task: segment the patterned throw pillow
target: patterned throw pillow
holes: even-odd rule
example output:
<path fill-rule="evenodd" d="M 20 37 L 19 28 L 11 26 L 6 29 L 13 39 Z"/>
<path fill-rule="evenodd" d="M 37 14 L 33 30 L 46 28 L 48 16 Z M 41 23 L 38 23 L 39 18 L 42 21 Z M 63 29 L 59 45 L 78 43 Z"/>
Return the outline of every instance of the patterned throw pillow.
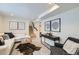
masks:
<path fill-rule="evenodd" d="M 3 34 L 7 34 L 9 37 L 10 38 L 14 38 L 15 37 L 12 32 L 6 32 Z"/>
<path fill-rule="evenodd" d="M 10 39 L 8 35 L 9 34 L 6 34 L 2 35 L 3 39 L 6 40 L 6 39 Z"/>

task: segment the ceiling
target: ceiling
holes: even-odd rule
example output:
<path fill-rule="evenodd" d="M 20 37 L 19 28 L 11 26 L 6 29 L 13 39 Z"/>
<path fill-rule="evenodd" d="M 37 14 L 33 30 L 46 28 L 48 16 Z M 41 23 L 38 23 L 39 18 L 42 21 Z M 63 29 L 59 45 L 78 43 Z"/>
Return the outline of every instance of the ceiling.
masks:
<path fill-rule="evenodd" d="M 55 3 L 59 6 L 61 6 L 59 8 L 55 10 L 41 18 L 41 19 L 45 19 L 49 17 L 54 16 L 58 14 L 62 13 L 75 8 L 79 7 L 79 3 Z"/>
<path fill-rule="evenodd" d="M 49 5 L 51 4 L 43 3 L 3 3 L 5 4 L 1 3 L 3 4 L 0 3 L 0 15 L 5 16 L 18 16 L 23 17 L 30 20 L 30 19 L 34 19 L 38 18 L 38 16 L 47 10 L 51 8 L 53 4 Z"/>
<path fill-rule="evenodd" d="M 51 9 L 54 4 L 42 3 L 0 3 L 0 15 L 5 16 L 16 16 L 26 18 L 28 20 L 37 19 L 39 16 L 40 15 L 46 11 L 50 9 Z M 64 12 L 73 8 L 79 7 L 79 4 L 77 3 L 68 3 L 70 4 L 66 3 L 55 3 L 61 7 L 59 8 L 53 12 L 52 12 L 49 14 L 48 14 L 41 18 L 42 19 L 44 19 L 48 17 L 53 16 L 62 12 Z"/>

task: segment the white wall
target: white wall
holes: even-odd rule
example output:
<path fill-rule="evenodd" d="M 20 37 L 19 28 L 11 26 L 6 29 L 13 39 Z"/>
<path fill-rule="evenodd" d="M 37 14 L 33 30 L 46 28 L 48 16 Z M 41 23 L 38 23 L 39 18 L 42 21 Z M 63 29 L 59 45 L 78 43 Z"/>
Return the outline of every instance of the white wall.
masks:
<path fill-rule="evenodd" d="M 0 33 L 3 33 L 4 29 L 3 31 L 3 18 L 4 17 L 0 16 Z"/>
<path fill-rule="evenodd" d="M 2 19 L 0 15 L 0 32 L 2 32 L 2 27 L 1 29 L 2 25 Z"/>
<path fill-rule="evenodd" d="M 15 17 L 2 17 L 2 20 L 0 16 L 0 31 L 3 32 L 13 32 L 15 34 L 28 34 L 29 30 L 28 32 L 29 20 L 23 19 L 25 18 Z M 9 27 L 9 21 L 24 22 L 25 22 L 25 30 L 10 30 Z M 2 28 L 2 29 L 1 30 L 1 28 Z"/>
<path fill-rule="evenodd" d="M 42 33 L 45 33 L 44 28 L 44 22 L 50 20 L 56 19 L 57 18 L 61 18 L 61 32 L 53 32 L 53 35 L 58 36 L 60 36 L 61 40 L 61 43 L 65 43 L 63 42 L 68 38 L 66 37 L 70 37 L 68 36 L 79 38 L 79 7 L 76 8 L 63 13 L 59 14 L 55 16 L 50 17 L 46 19 L 42 20 L 42 25 L 41 23 L 42 27 L 41 29 Z"/>

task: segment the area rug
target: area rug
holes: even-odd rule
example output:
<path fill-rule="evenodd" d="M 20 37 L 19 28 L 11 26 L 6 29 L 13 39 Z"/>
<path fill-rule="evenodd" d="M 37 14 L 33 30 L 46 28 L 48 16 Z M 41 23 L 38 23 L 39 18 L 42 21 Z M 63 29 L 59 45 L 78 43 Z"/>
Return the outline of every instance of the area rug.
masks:
<path fill-rule="evenodd" d="M 33 44 L 29 43 L 23 43 L 25 44 L 20 44 L 15 48 L 19 51 L 21 51 L 19 52 L 24 54 L 22 55 L 33 55 L 34 50 L 35 51 L 39 51 L 41 48 L 42 47 L 38 47 Z"/>
<path fill-rule="evenodd" d="M 50 50 L 40 43 L 38 43 L 34 41 L 35 42 L 31 43 L 38 47 L 41 47 L 39 51 L 35 51 L 34 50 L 33 55 L 50 55 Z M 19 51 L 18 50 L 20 49 L 16 49 L 18 45 L 19 46 L 21 43 L 20 41 L 19 43 L 15 43 L 15 44 L 12 51 L 11 55 L 25 55 Z M 39 44 L 41 45 L 38 45 Z"/>

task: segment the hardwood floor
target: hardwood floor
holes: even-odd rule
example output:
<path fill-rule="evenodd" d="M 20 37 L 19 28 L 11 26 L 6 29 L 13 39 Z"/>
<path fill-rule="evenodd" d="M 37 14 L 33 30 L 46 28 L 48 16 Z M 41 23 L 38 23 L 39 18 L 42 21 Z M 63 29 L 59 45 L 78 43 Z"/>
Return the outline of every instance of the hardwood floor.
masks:
<path fill-rule="evenodd" d="M 37 46 L 42 47 L 39 51 L 35 51 L 34 50 L 33 55 L 50 55 L 50 50 L 42 44 L 41 43 L 39 39 L 37 39 L 33 38 L 32 43 L 33 44 Z M 23 53 L 21 53 L 18 51 L 16 50 L 18 49 L 14 49 L 21 43 L 16 43 L 14 47 L 11 55 L 23 55 Z"/>

